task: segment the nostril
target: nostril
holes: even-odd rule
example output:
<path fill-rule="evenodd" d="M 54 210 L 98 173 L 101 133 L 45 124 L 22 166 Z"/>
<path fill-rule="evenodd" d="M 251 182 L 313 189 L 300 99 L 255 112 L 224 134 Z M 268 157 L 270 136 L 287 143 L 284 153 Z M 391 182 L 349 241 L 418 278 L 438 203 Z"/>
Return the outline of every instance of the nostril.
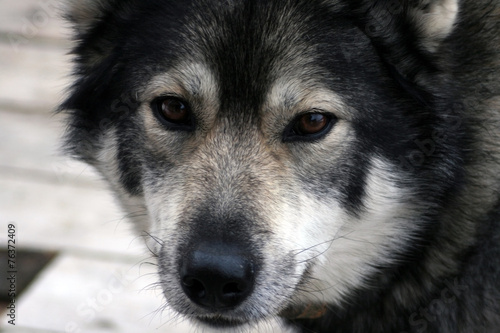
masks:
<path fill-rule="evenodd" d="M 199 280 L 195 278 L 191 277 L 185 277 L 182 282 L 185 288 L 185 290 L 189 291 L 190 297 L 194 297 L 198 299 L 202 299 L 206 297 L 206 289 L 202 282 Z"/>
<path fill-rule="evenodd" d="M 246 292 L 247 288 L 246 284 L 242 282 L 231 282 L 224 285 L 222 292 L 223 296 L 229 297 L 233 296 L 237 296 L 241 294 Z"/>

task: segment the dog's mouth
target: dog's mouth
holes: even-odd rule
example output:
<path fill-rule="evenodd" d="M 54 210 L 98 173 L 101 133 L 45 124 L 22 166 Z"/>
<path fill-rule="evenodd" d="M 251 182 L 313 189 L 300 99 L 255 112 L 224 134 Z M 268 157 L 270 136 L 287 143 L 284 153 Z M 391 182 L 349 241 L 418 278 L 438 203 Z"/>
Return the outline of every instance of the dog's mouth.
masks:
<path fill-rule="evenodd" d="M 320 303 L 313 303 L 309 304 L 305 304 L 302 306 L 291 306 L 281 311 L 278 315 L 279 317 L 290 320 L 305 319 L 316 319 L 325 315 L 328 309 L 326 304 Z M 235 328 L 233 327 L 242 326 L 249 323 L 249 321 L 241 318 L 229 317 L 219 314 L 213 315 L 198 316 L 194 318 L 204 324 L 216 329 Z"/>
<path fill-rule="evenodd" d="M 203 316 L 195 317 L 195 319 L 204 324 L 212 327 L 217 329 L 232 328 L 244 325 L 248 323 L 248 321 L 242 319 L 226 317 L 222 315 L 214 315 L 210 316 Z"/>

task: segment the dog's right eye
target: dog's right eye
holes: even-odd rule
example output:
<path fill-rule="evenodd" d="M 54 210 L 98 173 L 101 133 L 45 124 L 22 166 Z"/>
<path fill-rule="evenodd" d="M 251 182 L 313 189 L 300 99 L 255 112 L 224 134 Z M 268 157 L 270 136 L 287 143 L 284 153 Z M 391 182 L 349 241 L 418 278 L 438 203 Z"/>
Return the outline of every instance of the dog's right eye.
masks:
<path fill-rule="evenodd" d="M 179 130 L 190 131 L 194 129 L 194 118 L 193 120 L 191 109 L 188 103 L 176 97 L 163 97 L 157 99 L 153 102 L 152 109 L 159 120 L 170 130 Z"/>

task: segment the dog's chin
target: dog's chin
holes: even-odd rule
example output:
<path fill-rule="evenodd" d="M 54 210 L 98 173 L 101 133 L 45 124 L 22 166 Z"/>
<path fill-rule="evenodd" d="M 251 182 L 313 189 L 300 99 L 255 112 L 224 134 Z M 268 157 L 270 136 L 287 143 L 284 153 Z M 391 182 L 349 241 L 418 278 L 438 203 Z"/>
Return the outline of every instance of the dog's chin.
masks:
<path fill-rule="evenodd" d="M 215 315 L 213 316 L 209 316 L 197 317 L 193 318 L 199 323 L 206 327 L 217 330 L 222 330 L 226 329 L 230 330 L 247 325 L 249 322 L 242 319 L 226 317 L 219 315 Z"/>

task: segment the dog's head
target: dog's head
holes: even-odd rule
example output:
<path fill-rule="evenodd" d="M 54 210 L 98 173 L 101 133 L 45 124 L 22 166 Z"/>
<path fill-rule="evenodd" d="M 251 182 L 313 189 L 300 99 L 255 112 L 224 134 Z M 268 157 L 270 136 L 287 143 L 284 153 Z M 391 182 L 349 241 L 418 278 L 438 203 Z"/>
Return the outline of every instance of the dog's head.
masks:
<path fill-rule="evenodd" d="M 68 13 L 77 33 L 75 50 L 76 80 L 63 107 L 70 115 L 67 143 L 73 154 L 93 165 L 106 177 L 140 232 L 144 233 L 158 258 L 160 279 L 168 305 L 186 316 L 215 326 L 233 326 L 293 312 L 308 304 L 339 305 L 374 281 L 391 284 L 391 277 L 381 278 L 381 272 L 394 271 L 419 248 L 421 235 L 431 232 L 439 203 L 460 173 L 456 166 L 460 156 L 455 146 L 460 125 L 454 123 L 454 109 L 448 104 L 446 68 L 437 50 L 450 33 L 457 14 L 456 1 L 418 1 L 412 6 L 397 0 L 390 6 L 384 2 L 287 0 L 283 1 L 199 1 L 89 0 L 74 1 Z"/>

